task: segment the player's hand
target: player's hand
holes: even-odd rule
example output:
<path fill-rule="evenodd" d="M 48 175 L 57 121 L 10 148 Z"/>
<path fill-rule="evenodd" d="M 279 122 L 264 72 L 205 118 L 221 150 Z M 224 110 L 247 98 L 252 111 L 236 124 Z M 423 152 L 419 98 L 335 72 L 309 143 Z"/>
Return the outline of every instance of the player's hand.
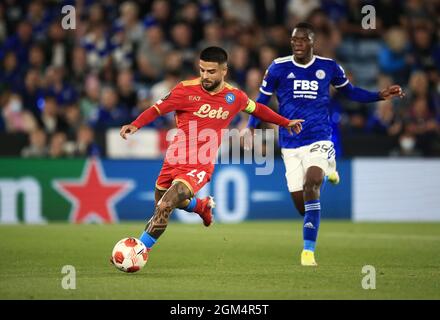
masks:
<path fill-rule="evenodd" d="M 301 132 L 302 128 L 302 122 L 306 121 L 302 119 L 294 119 L 296 120 L 291 120 L 286 128 L 289 131 L 290 135 L 293 135 L 292 129 L 297 134 L 299 134 Z"/>
<path fill-rule="evenodd" d="M 241 137 L 243 140 L 243 144 L 244 150 L 248 151 L 252 149 L 253 145 L 254 130 L 256 129 L 252 128 L 245 128 L 241 133 Z"/>
<path fill-rule="evenodd" d="M 137 127 L 131 124 L 127 125 L 125 125 L 121 128 L 120 132 L 120 136 L 124 139 L 127 140 L 126 134 L 127 136 L 127 134 L 131 135 L 135 133 L 138 129 Z"/>
<path fill-rule="evenodd" d="M 379 94 L 382 99 L 387 100 L 391 99 L 395 97 L 403 98 L 405 95 L 405 94 L 402 89 L 399 85 L 393 85 L 379 92 L 381 93 Z"/>

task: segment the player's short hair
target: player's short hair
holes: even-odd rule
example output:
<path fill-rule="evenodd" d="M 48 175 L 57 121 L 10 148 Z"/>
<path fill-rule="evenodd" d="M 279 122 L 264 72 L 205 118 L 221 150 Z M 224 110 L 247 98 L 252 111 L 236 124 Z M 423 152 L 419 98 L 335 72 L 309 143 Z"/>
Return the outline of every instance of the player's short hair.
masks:
<path fill-rule="evenodd" d="M 294 27 L 294 31 L 296 29 L 304 29 L 306 30 L 310 33 L 315 34 L 315 29 L 313 25 L 309 23 L 305 22 L 300 22 Z"/>
<path fill-rule="evenodd" d="M 217 62 L 218 64 L 222 64 L 227 62 L 228 58 L 227 52 L 223 49 L 219 47 L 213 46 L 205 48 L 201 51 L 200 56 L 200 60 L 202 60 L 208 62 Z"/>

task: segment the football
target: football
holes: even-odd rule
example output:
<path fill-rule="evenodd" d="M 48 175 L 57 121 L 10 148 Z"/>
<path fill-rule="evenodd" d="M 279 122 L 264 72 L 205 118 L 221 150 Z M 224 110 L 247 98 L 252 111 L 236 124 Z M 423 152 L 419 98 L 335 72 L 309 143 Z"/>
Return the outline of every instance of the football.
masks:
<path fill-rule="evenodd" d="M 148 253 L 147 249 L 143 243 L 139 240 L 130 236 L 129 238 L 125 238 L 117 242 L 112 251 L 111 261 L 116 268 L 122 271 L 130 273 L 136 272 L 144 267 L 148 259 Z"/>

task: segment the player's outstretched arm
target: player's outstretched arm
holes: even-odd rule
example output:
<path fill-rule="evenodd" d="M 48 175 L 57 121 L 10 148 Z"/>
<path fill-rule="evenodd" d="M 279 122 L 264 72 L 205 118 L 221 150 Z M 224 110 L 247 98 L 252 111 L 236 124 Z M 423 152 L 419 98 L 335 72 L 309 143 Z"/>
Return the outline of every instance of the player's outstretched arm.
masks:
<path fill-rule="evenodd" d="M 292 130 L 297 134 L 299 134 L 301 132 L 302 128 L 302 122 L 306 121 L 302 119 L 296 119 L 294 120 L 290 120 L 288 125 L 286 128 L 292 136 L 293 134 Z"/>
<path fill-rule="evenodd" d="M 402 98 L 406 95 L 405 94 L 402 89 L 399 85 L 393 85 L 380 91 L 379 95 L 381 99 L 386 100 L 393 99 L 391 98 L 397 97 Z"/>
<path fill-rule="evenodd" d="M 133 134 L 139 129 L 148 124 L 152 122 L 158 117 L 173 111 L 176 111 L 181 104 L 184 98 L 184 89 L 182 83 L 180 83 L 169 92 L 166 96 L 159 100 L 153 105 L 140 114 L 131 124 L 123 126 L 121 129 L 120 134 L 123 139 L 126 139 L 127 134 Z"/>
<path fill-rule="evenodd" d="M 345 96 L 351 100 L 363 103 L 367 103 L 390 99 L 396 97 L 400 97 L 401 99 L 405 95 L 402 90 L 400 86 L 396 85 L 393 85 L 385 89 L 378 92 L 374 92 L 370 91 L 354 86 L 350 83 L 348 83 L 342 87 L 337 87 L 338 91 L 342 92 Z"/>
<path fill-rule="evenodd" d="M 268 107 L 263 104 L 256 102 L 255 107 L 250 113 L 254 116 L 260 119 L 260 120 L 276 124 L 287 129 L 292 134 L 292 130 L 298 134 L 302 129 L 302 125 L 303 119 L 298 119 L 290 120 L 280 115 L 272 110 Z"/>
<path fill-rule="evenodd" d="M 253 131 L 252 129 L 257 128 L 260 123 L 260 119 L 259 119 L 251 114 L 249 118 L 247 127 Z M 261 92 L 260 92 L 256 100 L 255 101 L 262 104 L 266 105 L 270 102 L 271 96 L 272 95 L 267 95 Z"/>
<path fill-rule="evenodd" d="M 153 121 L 159 116 L 159 112 L 157 108 L 157 107 L 154 106 L 149 108 L 140 114 L 131 124 L 125 125 L 121 128 L 120 133 L 121 137 L 126 140 L 127 139 L 127 135 L 132 135 L 142 127 Z"/>
<path fill-rule="evenodd" d="M 120 131 L 120 135 L 123 139 L 127 140 L 127 135 L 131 135 L 135 133 L 138 129 L 137 127 L 131 124 L 127 124 L 129 125 L 123 125 Z"/>

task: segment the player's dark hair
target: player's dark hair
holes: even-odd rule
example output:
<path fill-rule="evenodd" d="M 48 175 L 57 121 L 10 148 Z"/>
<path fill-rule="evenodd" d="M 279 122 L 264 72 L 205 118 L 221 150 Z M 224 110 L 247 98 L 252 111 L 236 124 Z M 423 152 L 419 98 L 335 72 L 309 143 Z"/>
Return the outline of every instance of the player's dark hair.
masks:
<path fill-rule="evenodd" d="M 217 62 L 218 64 L 222 64 L 227 62 L 228 58 L 228 56 L 225 50 L 219 47 L 211 46 L 213 47 L 208 47 L 201 51 L 200 56 L 200 60 L 202 60 L 208 62 Z"/>
<path fill-rule="evenodd" d="M 294 29 L 305 29 L 309 32 L 315 34 L 315 29 L 313 25 L 309 23 L 305 22 L 301 22 L 297 24 Z"/>

